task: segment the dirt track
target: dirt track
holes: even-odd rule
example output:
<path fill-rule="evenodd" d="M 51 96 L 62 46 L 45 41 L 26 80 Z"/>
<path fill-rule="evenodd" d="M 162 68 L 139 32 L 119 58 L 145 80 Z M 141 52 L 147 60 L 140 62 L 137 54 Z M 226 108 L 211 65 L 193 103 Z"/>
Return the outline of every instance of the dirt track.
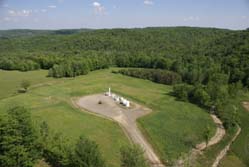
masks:
<path fill-rule="evenodd" d="M 225 157 L 230 148 L 230 147 L 232 144 L 237 138 L 241 132 L 241 129 L 238 125 L 238 129 L 236 133 L 232 139 L 226 147 L 220 152 L 216 158 L 216 159 L 212 165 L 212 167 L 217 167 L 222 159 Z M 249 102 L 242 102 L 243 107 L 248 111 L 249 111 Z"/>
<path fill-rule="evenodd" d="M 207 142 L 203 142 L 197 145 L 196 144 L 196 148 L 192 149 L 189 156 L 186 157 L 177 161 L 175 166 L 180 167 L 184 167 L 185 163 L 190 163 L 190 165 L 194 165 L 195 163 L 195 161 L 198 155 L 201 154 L 204 149 L 211 146 L 216 144 L 220 142 L 226 133 L 224 128 L 220 119 L 214 115 L 211 114 L 210 116 L 211 116 L 213 120 L 217 127 L 215 135 L 208 141 L 208 144 L 205 143 Z"/>
<path fill-rule="evenodd" d="M 197 150 L 201 151 L 205 149 L 205 148 L 213 145 L 218 143 L 223 138 L 225 134 L 225 130 L 222 124 L 221 120 L 214 115 L 211 115 L 212 118 L 217 127 L 215 135 L 209 140 L 208 144 L 207 146 L 205 142 L 204 142 L 200 144 L 199 143 L 196 147 Z"/>
<path fill-rule="evenodd" d="M 145 115 L 151 112 L 151 110 L 143 107 L 137 104 L 132 103 L 132 107 L 128 109 L 125 108 L 118 104 L 110 97 L 100 94 L 96 94 L 98 95 L 92 95 L 83 97 L 77 100 L 76 103 L 78 106 L 88 111 L 98 115 L 106 118 L 111 119 L 119 123 L 120 125 L 125 131 L 128 136 L 135 144 L 139 144 L 144 150 L 145 151 L 145 155 L 150 163 L 151 167 L 164 167 L 164 166 L 154 151 L 152 147 L 145 138 L 140 131 L 136 124 L 136 119 Z M 98 104 L 99 101 L 103 102 L 101 103 L 103 104 Z"/>
<path fill-rule="evenodd" d="M 220 162 L 226 155 L 229 150 L 231 145 L 237 138 L 241 131 L 241 129 L 239 126 L 238 129 L 236 133 L 232 139 L 226 147 L 220 152 L 216 158 L 216 159 L 212 165 L 212 167 L 218 167 L 220 163 Z"/>

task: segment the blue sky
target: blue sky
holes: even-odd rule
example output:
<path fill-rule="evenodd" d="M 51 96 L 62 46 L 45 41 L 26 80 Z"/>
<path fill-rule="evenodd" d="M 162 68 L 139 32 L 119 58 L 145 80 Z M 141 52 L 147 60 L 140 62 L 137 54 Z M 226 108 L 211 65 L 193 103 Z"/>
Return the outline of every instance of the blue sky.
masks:
<path fill-rule="evenodd" d="M 244 29 L 249 27 L 249 0 L 0 0 L 0 29 L 16 29 L 20 28 L 37 29 L 55 29 L 78 28 L 114 28 L 121 27 L 125 28 L 138 27 L 167 26 L 187 26 L 210 27 L 237 29 Z"/>

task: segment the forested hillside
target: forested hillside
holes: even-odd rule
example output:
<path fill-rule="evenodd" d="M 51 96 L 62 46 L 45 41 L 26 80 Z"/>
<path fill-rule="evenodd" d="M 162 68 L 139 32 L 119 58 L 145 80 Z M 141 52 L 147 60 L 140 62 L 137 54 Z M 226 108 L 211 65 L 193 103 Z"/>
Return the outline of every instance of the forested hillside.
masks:
<path fill-rule="evenodd" d="M 93 69 L 94 64 L 93 59 L 98 62 L 97 69 L 111 65 L 116 65 L 122 67 L 133 67 L 156 68 L 171 70 L 180 73 L 186 83 L 193 83 L 197 81 L 205 82 L 209 73 L 219 72 L 224 73 L 229 75 L 229 81 L 232 82 L 242 81 L 245 86 L 248 86 L 248 69 L 247 65 L 249 60 L 249 31 L 235 31 L 219 29 L 205 28 L 174 27 L 170 28 L 156 28 L 134 29 L 121 29 L 86 31 L 70 35 L 39 35 L 28 37 L 0 39 L 0 69 L 13 70 L 15 69 L 23 71 L 38 69 L 51 69 L 55 64 L 63 66 L 73 66 L 71 65 L 65 65 L 65 58 L 69 63 L 70 60 L 79 62 L 80 60 L 88 62 L 90 57 L 91 63 L 88 63 L 89 69 Z M 85 73 L 83 72 L 74 72 L 77 73 Z"/>
<path fill-rule="evenodd" d="M 52 30 L 39 30 L 21 29 L 16 29 L 12 30 L 0 30 L 0 38 L 4 39 L 8 38 L 25 37 L 29 36 L 46 35 L 52 35 L 52 34 L 56 35 L 60 34 L 62 35 L 66 35 L 78 33 L 92 30 L 90 29 L 70 29 Z"/>
<path fill-rule="evenodd" d="M 170 85 L 174 85 L 172 95 L 176 97 L 178 100 L 191 102 L 207 110 L 213 112 L 220 117 L 229 133 L 236 129 L 238 124 L 241 124 L 242 129 L 242 133 L 248 134 L 247 126 L 237 110 L 239 103 L 232 102 L 249 88 L 249 30 L 235 31 L 222 29 L 206 28 L 174 27 L 169 28 L 120 29 L 84 30 L 68 30 L 32 32 L 33 31 L 13 31 L 13 35 L 2 36 L 0 39 L 0 69 L 7 70 L 14 70 L 27 71 L 41 69 L 49 69 L 48 76 L 57 78 L 66 77 L 73 77 L 86 74 L 90 71 L 106 68 L 111 66 L 126 67 L 131 68 L 112 72 L 145 79 L 155 82 Z M 247 156 L 239 158 L 247 165 L 249 164 Z M 236 154 L 241 154 L 242 149 L 235 150 Z M 32 35 L 23 35 L 27 33 Z M 239 147 L 244 146 L 241 143 Z"/>

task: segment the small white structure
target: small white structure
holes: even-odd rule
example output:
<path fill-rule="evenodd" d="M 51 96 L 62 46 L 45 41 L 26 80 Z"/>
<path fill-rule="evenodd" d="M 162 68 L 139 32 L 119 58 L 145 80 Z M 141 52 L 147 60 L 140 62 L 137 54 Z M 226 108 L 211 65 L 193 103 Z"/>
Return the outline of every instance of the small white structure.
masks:
<path fill-rule="evenodd" d="M 108 92 L 105 93 L 106 96 L 111 96 L 112 94 L 111 93 L 111 89 L 110 86 Z"/>
<path fill-rule="evenodd" d="M 120 102 L 120 103 L 127 107 L 130 107 L 130 103 L 126 98 L 125 100 L 122 96 Z"/>
<path fill-rule="evenodd" d="M 125 106 L 126 107 L 130 107 L 130 101 L 129 101 L 126 99 L 122 97 L 120 97 L 113 93 L 112 95 L 111 90 L 111 89 L 110 86 L 108 92 L 105 93 L 105 95 L 110 97 L 115 101 Z"/>
<path fill-rule="evenodd" d="M 109 86 L 108 96 L 111 96 L 111 88 Z"/>

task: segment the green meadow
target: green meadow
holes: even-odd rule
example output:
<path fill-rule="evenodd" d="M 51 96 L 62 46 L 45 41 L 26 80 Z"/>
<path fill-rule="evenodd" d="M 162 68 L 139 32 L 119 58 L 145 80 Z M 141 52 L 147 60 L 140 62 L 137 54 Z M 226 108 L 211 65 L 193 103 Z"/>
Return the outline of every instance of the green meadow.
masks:
<path fill-rule="evenodd" d="M 18 90 L 20 87 L 20 83 L 24 80 L 29 80 L 31 85 L 37 85 L 35 84 L 45 83 L 50 81 L 54 79 L 46 77 L 47 73 L 49 73 L 45 70 L 33 71 L 28 72 L 12 71 L 8 71 L 0 70 L 0 99 L 15 95 L 16 95 Z"/>
<path fill-rule="evenodd" d="M 24 105 L 32 111 L 32 116 L 36 122 L 46 121 L 51 129 L 55 131 L 62 132 L 66 138 L 73 142 L 82 134 L 97 142 L 104 157 L 107 162 L 108 166 L 115 167 L 120 166 L 119 157 L 119 150 L 121 146 L 129 144 L 129 142 L 122 130 L 116 123 L 81 111 L 73 106 L 72 102 L 72 98 L 97 93 L 103 93 L 110 85 L 113 91 L 126 97 L 133 101 L 150 108 L 155 112 L 138 120 L 139 126 L 160 156 L 164 162 L 171 162 L 190 150 L 192 146 L 204 140 L 203 137 L 203 132 L 207 126 L 211 126 L 212 134 L 215 132 L 215 126 L 207 112 L 193 104 L 177 101 L 171 94 L 173 87 L 154 83 L 150 81 L 128 77 L 118 74 L 112 74 L 110 69 L 91 72 L 87 75 L 69 79 L 54 79 L 46 77 L 48 71 L 19 72 L 11 71 L 13 72 L 0 71 L 0 88 L 1 94 L 0 107 L 0 111 L 4 111 L 9 107 L 13 105 Z M 27 94 L 15 94 L 19 86 L 22 79 L 31 80 L 32 86 Z"/>

